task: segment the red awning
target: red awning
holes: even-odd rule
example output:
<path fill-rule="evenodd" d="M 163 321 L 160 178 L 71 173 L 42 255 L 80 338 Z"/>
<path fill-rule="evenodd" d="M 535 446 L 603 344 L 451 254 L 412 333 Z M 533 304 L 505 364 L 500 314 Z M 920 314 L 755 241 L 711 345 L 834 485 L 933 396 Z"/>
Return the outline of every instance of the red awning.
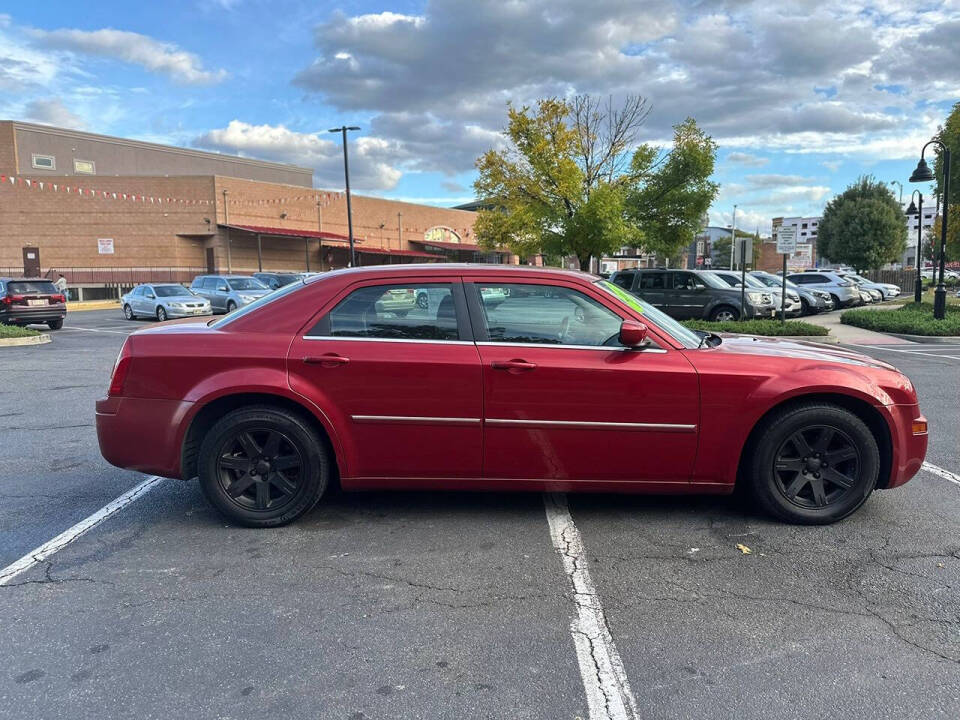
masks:
<path fill-rule="evenodd" d="M 292 229 L 260 226 L 234 225 L 221 225 L 220 226 L 263 235 L 287 237 L 307 238 L 347 243 L 349 242 L 349 237 L 332 232 L 309 230 L 296 230 Z M 361 242 L 361 240 L 354 238 L 355 244 Z"/>
<path fill-rule="evenodd" d="M 427 258 L 432 259 L 447 259 L 443 255 L 407 250 L 400 250 L 392 249 L 392 250 L 372 248 L 356 248 L 355 252 L 363 254 L 380 255 Z"/>

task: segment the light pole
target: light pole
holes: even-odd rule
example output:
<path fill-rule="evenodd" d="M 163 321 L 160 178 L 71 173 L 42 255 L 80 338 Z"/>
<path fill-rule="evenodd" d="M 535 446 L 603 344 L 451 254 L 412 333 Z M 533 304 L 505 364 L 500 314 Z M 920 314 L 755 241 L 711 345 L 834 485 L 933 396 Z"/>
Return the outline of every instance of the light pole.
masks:
<path fill-rule="evenodd" d="M 734 270 L 734 257 L 736 241 L 736 215 L 737 207 L 736 203 L 733 207 L 733 210 L 731 236 L 730 261 L 730 270 Z"/>
<path fill-rule="evenodd" d="M 902 203 L 903 185 L 900 181 L 896 180 L 890 182 L 890 184 L 899 186 L 899 202 L 902 208 Z"/>
<path fill-rule="evenodd" d="M 342 127 L 329 129 L 328 132 L 333 133 L 341 133 L 343 147 L 345 178 L 345 187 L 347 208 L 350 266 L 352 267 L 356 264 L 352 223 L 351 196 L 350 189 L 347 138 L 347 132 L 361 130 L 356 126 L 340 126 Z"/>
<path fill-rule="evenodd" d="M 916 261 L 916 275 L 914 295 L 915 302 L 919 304 L 922 300 L 921 252 L 922 248 L 922 226 L 923 194 L 918 190 L 914 190 L 911 196 L 911 201 L 906 213 L 907 216 L 916 216 L 918 225 L 917 238 Z M 914 205 L 913 196 L 918 195 L 918 204 Z"/>
<path fill-rule="evenodd" d="M 934 297 L 934 319 L 944 319 L 946 310 L 946 288 L 944 282 L 947 233 L 948 210 L 950 197 L 949 192 L 951 155 L 950 148 L 939 140 L 934 139 L 925 144 L 921 151 L 921 157 L 909 180 L 911 182 L 930 182 L 935 180 L 935 176 L 924 159 L 925 150 L 932 144 L 939 146 L 943 157 L 942 170 L 943 174 L 942 191 L 943 196 L 941 226 L 941 235 L 939 273 L 939 280 Z"/>

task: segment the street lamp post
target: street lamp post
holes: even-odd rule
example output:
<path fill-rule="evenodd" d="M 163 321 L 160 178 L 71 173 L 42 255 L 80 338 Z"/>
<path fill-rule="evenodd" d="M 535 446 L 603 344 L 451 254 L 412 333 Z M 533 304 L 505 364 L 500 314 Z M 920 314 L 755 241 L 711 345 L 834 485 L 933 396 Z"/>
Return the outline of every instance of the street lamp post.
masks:
<path fill-rule="evenodd" d="M 354 244 L 354 239 L 352 225 L 352 215 L 347 142 L 347 132 L 361 130 L 356 126 L 340 126 L 342 127 L 329 129 L 328 132 L 333 133 L 341 133 L 342 139 L 344 160 L 345 182 L 345 188 L 347 208 L 349 246 L 350 264 L 352 268 L 356 263 Z"/>
<path fill-rule="evenodd" d="M 942 171 L 943 175 L 942 190 L 943 196 L 941 226 L 941 235 L 939 269 L 939 280 L 934 297 L 934 319 L 944 319 L 946 311 L 945 261 L 947 233 L 948 210 L 950 197 L 949 193 L 951 153 L 949 147 L 939 140 L 934 139 L 925 144 L 921 151 L 921 157 L 909 180 L 911 182 L 932 182 L 936 177 L 924 159 L 925 150 L 932 144 L 939 146 L 943 157 Z"/>
<path fill-rule="evenodd" d="M 894 180 L 889 182 L 892 185 L 897 185 L 899 188 L 899 202 L 902 208 L 902 203 L 903 185 L 900 181 Z"/>
<path fill-rule="evenodd" d="M 914 295 L 914 301 L 919 304 L 922 300 L 921 249 L 922 251 L 922 226 L 923 194 L 918 190 L 914 190 L 911 196 L 911 200 L 910 205 L 906 211 L 907 216 L 916 216 L 918 225 L 917 238 L 916 261 L 916 275 Z M 918 196 L 918 204 L 914 205 L 913 196 Z"/>
<path fill-rule="evenodd" d="M 734 270 L 734 256 L 736 241 L 736 215 L 737 207 L 736 203 L 733 207 L 730 254 L 730 270 Z"/>

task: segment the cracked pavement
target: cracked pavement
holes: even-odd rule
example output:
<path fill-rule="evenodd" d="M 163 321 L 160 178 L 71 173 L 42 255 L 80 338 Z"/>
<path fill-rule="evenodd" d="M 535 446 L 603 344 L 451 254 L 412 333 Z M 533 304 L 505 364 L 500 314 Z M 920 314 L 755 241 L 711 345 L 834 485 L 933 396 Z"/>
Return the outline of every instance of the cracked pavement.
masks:
<path fill-rule="evenodd" d="M 587 718 L 588 708 L 570 624 L 597 599 L 573 585 L 551 540 L 541 495 L 429 493 L 333 494 L 299 523 L 278 530 L 256 531 L 227 526 L 207 508 L 196 485 L 168 480 L 0 590 L 0 718 L 344 718 Z M 960 710 L 960 487 L 924 472 L 902 489 L 875 494 L 859 514 L 835 526 L 807 528 L 776 524 L 733 498 L 568 496 L 569 510 L 582 542 L 572 569 L 589 572 L 641 718 L 956 718 Z M 8 500 L 0 509 L 0 567 L 4 567 L 141 482 L 143 476 L 108 467 L 100 458 L 92 426 L 93 400 L 101 393 L 123 335 L 63 331 L 51 345 L 19 349 L 0 398 L 16 419 L 0 435 L 0 487 Z M 957 361 L 869 351 L 910 374 L 931 424 L 930 461 L 955 472 L 960 468 L 956 431 L 960 402 Z M 69 315 L 68 324 L 122 331 L 138 327 L 109 311 Z M 600 637 L 592 629 L 575 627 L 591 645 Z"/>

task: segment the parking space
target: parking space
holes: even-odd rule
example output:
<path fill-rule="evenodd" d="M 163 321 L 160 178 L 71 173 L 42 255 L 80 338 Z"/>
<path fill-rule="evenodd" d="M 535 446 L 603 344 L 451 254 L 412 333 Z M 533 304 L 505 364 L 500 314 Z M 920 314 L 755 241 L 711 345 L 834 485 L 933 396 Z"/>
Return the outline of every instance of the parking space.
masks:
<path fill-rule="evenodd" d="M 838 525 L 810 528 L 776 524 L 733 498 L 569 496 L 569 514 L 577 562 L 564 564 L 557 552 L 558 518 L 537 494 L 334 493 L 298 523 L 273 531 L 229 527 L 207 507 L 196 484 L 165 480 L 71 544 L 0 587 L 0 653 L 7 661 L 0 677 L 1 716 L 21 718 L 219 717 L 242 718 L 572 718 L 739 717 L 953 718 L 960 714 L 960 486 L 927 471 L 899 490 L 876 493 L 861 512 Z M 0 355 L 8 382 L 0 390 L 8 421 L 0 430 L 0 568 L 14 561 L 143 481 L 144 476 L 111 468 L 99 457 L 92 412 L 125 335 L 148 322 L 126 322 L 118 311 L 73 312 L 52 343 Z M 960 469 L 956 438 L 960 346 L 900 346 L 857 348 L 900 367 L 913 379 L 931 426 L 929 462 L 952 473 Z"/>

